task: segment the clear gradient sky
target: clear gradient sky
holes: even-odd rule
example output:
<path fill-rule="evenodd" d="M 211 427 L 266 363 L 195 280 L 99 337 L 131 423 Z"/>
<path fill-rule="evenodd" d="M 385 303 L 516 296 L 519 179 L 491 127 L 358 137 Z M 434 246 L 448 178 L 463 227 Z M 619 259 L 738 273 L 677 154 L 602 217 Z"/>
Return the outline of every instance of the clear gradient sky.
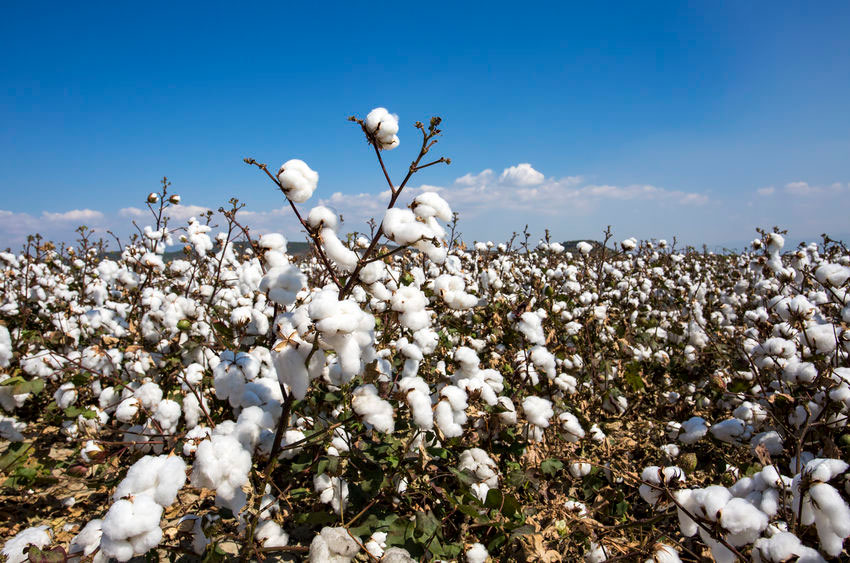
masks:
<path fill-rule="evenodd" d="M 608 223 L 620 238 L 674 237 L 691 243 L 734 244 L 753 238 L 755 226 L 783 225 L 796 240 L 826 232 L 847 238 L 850 208 L 850 1 L 818 2 L 445 3 L 313 2 L 261 4 L 206 2 L 6 2 L 0 28 L 0 247 L 18 247 L 26 233 L 37 231 L 65 241 L 79 222 L 125 232 L 147 195 L 167 175 L 186 206 L 175 217 L 181 221 L 202 207 L 218 208 L 236 195 L 254 212 L 249 224 L 298 238 L 298 232 L 269 180 L 240 160 L 248 155 L 276 167 L 290 158 L 302 158 L 321 175 L 313 202 L 323 201 L 342 211 L 350 231 L 361 227 L 364 215 L 380 213 L 382 176 L 358 129 L 345 118 L 383 105 L 401 117 L 401 146 L 386 156 L 398 179 L 416 153 L 415 121 L 442 115 L 444 135 L 433 155 L 452 157 L 452 166 L 428 168 L 411 183 L 437 187 L 460 214 L 464 238 L 503 240 L 527 223 L 536 235 L 548 226 L 557 239 L 597 238 Z"/>

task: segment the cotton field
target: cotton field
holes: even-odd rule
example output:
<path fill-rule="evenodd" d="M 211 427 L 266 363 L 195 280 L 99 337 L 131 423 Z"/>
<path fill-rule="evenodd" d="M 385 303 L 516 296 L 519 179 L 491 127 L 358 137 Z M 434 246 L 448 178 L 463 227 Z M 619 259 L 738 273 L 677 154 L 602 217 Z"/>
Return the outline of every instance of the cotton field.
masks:
<path fill-rule="evenodd" d="M 275 172 L 252 158 L 257 183 L 272 181 L 287 199 L 312 245 L 310 252 L 295 257 L 282 234 L 255 235 L 240 217 L 237 201 L 217 219 L 198 217 L 180 225 L 168 221 L 168 208 L 181 200 L 167 186 L 147 197 L 151 218 L 132 241 L 108 255 L 86 229 L 72 248 L 33 238 L 21 252 L 0 252 L 0 456 L 5 560 L 128 561 L 134 557 L 328 561 L 703 561 L 811 562 L 843 559 L 850 530 L 850 431 L 846 428 L 850 411 L 850 251 L 830 238 L 788 249 L 782 231 L 761 231 L 747 252 L 718 254 L 604 232 L 594 240 L 568 244 L 520 235 L 504 243 L 459 241 L 449 199 L 428 190 L 408 199 L 404 190 L 412 175 L 450 159 L 428 159 L 440 132 L 440 119 L 415 124 L 419 153 L 399 185 L 386 178 L 392 196 L 386 214 L 367 232 L 349 236 L 334 210 L 309 203 L 320 186 L 319 173 L 299 158 L 288 160 Z M 382 167 L 382 152 L 400 147 L 398 118 L 378 107 L 358 124 Z"/>

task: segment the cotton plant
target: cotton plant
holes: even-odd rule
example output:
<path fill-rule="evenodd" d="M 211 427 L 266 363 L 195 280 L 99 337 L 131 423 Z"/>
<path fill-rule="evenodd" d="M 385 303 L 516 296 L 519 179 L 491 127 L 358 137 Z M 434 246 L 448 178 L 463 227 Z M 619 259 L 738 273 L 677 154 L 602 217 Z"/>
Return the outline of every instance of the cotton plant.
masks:
<path fill-rule="evenodd" d="M 123 558 L 171 545 L 159 539 L 185 488 L 205 500 L 203 506 L 178 510 L 181 547 L 201 554 L 223 529 L 239 537 L 244 557 L 255 547 L 282 548 L 294 541 L 282 512 L 292 502 L 292 514 L 323 512 L 363 527 L 353 544 L 349 532 L 313 530 L 312 560 L 350 560 L 362 549 L 387 561 L 411 561 L 386 522 L 375 522 L 387 509 L 406 523 L 414 499 L 425 498 L 438 521 L 450 511 L 439 491 L 455 496 L 454 470 L 473 474 L 472 495 L 484 503 L 491 488 L 515 497 L 515 467 L 542 473 L 553 490 L 571 486 L 569 514 L 610 524 L 612 519 L 581 493 L 601 479 L 631 502 L 640 496 L 660 517 L 636 559 L 676 562 L 675 541 L 680 534 L 721 560 L 743 554 L 759 561 L 842 557 L 848 480 L 831 444 L 842 450 L 850 404 L 846 251 L 836 243 L 787 249 L 782 233 L 763 233 L 753 250 L 717 256 L 631 238 L 564 245 L 545 238 L 540 244 L 482 242 L 466 248 L 450 235 L 452 191 L 406 187 L 413 172 L 435 163 L 423 160 L 439 134 L 439 119 L 418 126 L 424 148 L 398 185 L 386 175 L 389 202 L 369 231 L 347 237 L 340 217 L 320 195 L 317 172 L 301 160 L 289 160 L 275 173 L 253 160 L 279 188 L 311 244 L 311 252 L 297 258 L 279 232 L 258 236 L 241 222 L 235 202 L 221 228 L 201 214 L 180 225 L 163 217 L 178 201 L 164 190 L 149 201 L 154 220 L 117 254 L 106 257 L 83 241 L 71 249 L 0 253 L 0 384 L 0 436 L 15 440 L 34 440 L 33 413 L 49 402 L 78 460 L 72 471 L 115 471 L 107 461 L 117 458 L 130 467 L 108 506 L 87 516 L 67 553 Z M 634 416 L 645 422 L 647 465 L 639 488 L 621 470 L 622 436 Z M 501 549 L 477 549 L 493 539 L 442 526 L 443 560 L 499 558 Z M 382 165 L 387 150 L 398 146 L 398 118 L 379 107 L 358 123 Z M 615 555 L 607 537 L 568 552 L 595 561 Z M 559 444 L 566 447 L 561 470 L 542 462 Z M 705 451 L 720 447 L 729 465 L 705 465 Z M 181 257 L 167 260 L 168 244 L 180 242 Z M 296 494 L 278 496 L 281 476 Z"/>

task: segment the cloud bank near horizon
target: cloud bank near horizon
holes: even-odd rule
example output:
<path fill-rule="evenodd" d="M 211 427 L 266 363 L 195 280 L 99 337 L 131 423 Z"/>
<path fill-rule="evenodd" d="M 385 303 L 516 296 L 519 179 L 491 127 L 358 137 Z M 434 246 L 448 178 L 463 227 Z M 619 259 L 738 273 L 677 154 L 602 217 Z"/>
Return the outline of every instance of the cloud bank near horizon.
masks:
<path fill-rule="evenodd" d="M 459 215 L 464 240 L 504 240 L 527 225 L 536 237 L 546 229 L 557 239 L 597 238 L 606 225 L 613 225 L 618 236 L 643 238 L 676 236 L 689 243 L 717 244 L 751 238 L 755 227 L 778 225 L 799 236 L 812 236 L 823 231 L 841 237 L 847 225 L 838 209 L 846 209 L 850 199 L 850 184 L 835 183 L 825 186 L 815 186 L 803 181 L 792 181 L 780 187 L 770 186 L 739 192 L 734 201 L 714 197 L 709 193 L 692 192 L 639 183 L 620 186 L 594 182 L 582 176 L 547 177 L 527 162 L 506 167 L 499 175 L 491 168 L 457 177 L 450 187 L 424 184 L 406 189 L 398 205 L 405 205 L 422 191 L 435 191 L 445 198 Z M 21 246 L 29 234 L 39 233 L 49 240 L 71 243 L 75 238 L 75 229 L 83 223 L 105 239 L 109 230 L 125 241 L 136 228 L 154 222 L 149 208 L 125 207 L 113 212 L 85 208 L 34 215 L 0 209 L 0 247 Z M 389 189 L 381 192 L 345 194 L 337 191 L 308 203 L 327 205 L 341 215 L 348 231 L 369 232 L 368 219 L 380 220 L 390 198 Z M 236 216 L 255 233 L 280 232 L 292 240 L 303 239 L 300 227 L 288 204 L 283 201 L 280 207 L 259 211 L 247 207 Z M 199 217 L 214 209 L 201 205 L 175 205 L 169 209 L 170 226 L 183 227 L 191 217 Z M 224 225 L 223 218 L 215 214 L 214 225 Z"/>

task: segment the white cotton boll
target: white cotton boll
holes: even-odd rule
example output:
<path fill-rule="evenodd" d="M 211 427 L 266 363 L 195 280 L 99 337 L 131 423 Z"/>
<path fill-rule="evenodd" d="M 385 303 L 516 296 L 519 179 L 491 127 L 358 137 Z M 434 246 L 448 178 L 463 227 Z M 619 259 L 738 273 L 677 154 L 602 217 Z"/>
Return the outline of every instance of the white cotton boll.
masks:
<path fill-rule="evenodd" d="M 465 292 L 465 283 L 461 277 L 448 274 L 443 274 L 434 281 L 434 293 L 442 298 L 446 305 L 455 310 L 465 310 L 475 306 L 478 302 L 478 297 Z"/>
<path fill-rule="evenodd" d="M 102 534 L 102 519 L 93 519 L 87 523 L 71 541 L 68 550 L 68 555 L 73 556 L 79 554 L 78 556 L 90 556 L 100 546 Z"/>
<path fill-rule="evenodd" d="M 442 400 L 436 404 L 434 412 L 434 419 L 437 426 L 446 438 L 461 436 L 463 433 L 463 426 L 455 420 L 455 412 L 452 408 L 451 404 L 446 400 Z"/>
<path fill-rule="evenodd" d="M 347 273 L 351 273 L 356 269 L 359 258 L 356 252 L 350 249 L 342 243 L 333 230 L 329 228 L 326 228 L 321 231 L 320 235 L 322 242 L 322 246 L 329 258 L 343 271 Z"/>
<path fill-rule="evenodd" d="M 273 267 L 268 270 L 261 280 L 259 287 L 260 291 L 268 291 L 268 295 L 270 300 L 281 305 L 287 306 L 292 304 L 295 300 L 299 292 L 306 287 L 307 282 L 307 278 L 297 267 L 290 264 L 284 264 L 282 265 Z"/>
<path fill-rule="evenodd" d="M 648 559 L 645 563 L 681 563 L 681 560 L 676 550 L 672 546 L 660 543 L 659 543 L 654 546 L 654 552 L 652 558 Z"/>
<path fill-rule="evenodd" d="M 744 545 L 754 542 L 768 525 L 768 516 L 756 507 L 743 499 L 738 497 L 732 499 L 721 509 L 720 525 L 737 538 L 729 537 L 728 541 L 734 546 Z"/>
<path fill-rule="evenodd" d="M 828 263 L 819 266 L 815 271 L 815 276 L 820 283 L 824 285 L 828 285 L 834 287 L 841 287 L 850 277 L 850 268 L 837 264 Z"/>
<path fill-rule="evenodd" d="M 815 458 L 806 463 L 804 471 L 812 481 L 827 482 L 840 475 L 846 471 L 850 465 L 843 461 L 838 459 L 824 458 Z"/>
<path fill-rule="evenodd" d="M 281 547 L 288 545 L 289 536 L 277 523 L 272 520 L 265 520 L 260 523 L 255 530 L 254 537 L 261 542 L 264 548 Z"/>
<path fill-rule="evenodd" d="M 536 313 L 530 312 L 526 312 L 521 315 L 517 328 L 523 335 L 530 344 L 545 345 L 545 336 L 542 327 L 540 318 Z"/>
<path fill-rule="evenodd" d="M 708 427 L 705 419 L 698 417 L 693 417 L 681 424 L 681 432 L 678 437 L 678 440 L 684 444 L 691 444 L 696 442 L 704 436 L 708 431 Z"/>
<path fill-rule="evenodd" d="M 339 220 L 337 214 L 331 209 L 323 205 L 319 205 L 311 209 L 307 217 L 307 224 L 314 229 L 331 229 L 333 232 L 337 230 Z"/>
<path fill-rule="evenodd" d="M 374 135 L 379 149 L 386 150 L 391 150 L 395 148 L 399 145 L 399 139 L 397 135 L 399 129 L 398 118 L 397 114 L 390 114 L 384 107 L 378 107 L 369 112 L 364 123 L 368 131 Z"/>
<path fill-rule="evenodd" d="M 430 191 L 419 194 L 414 200 L 411 206 L 416 216 L 423 218 L 435 217 L 447 222 L 452 221 L 452 212 L 449 204 L 436 192 Z"/>
<path fill-rule="evenodd" d="M 305 439 L 305 434 L 299 430 L 289 430 L 285 431 L 281 441 L 281 446 L 284 447 L 288 446 Z M 285 459 L 292 459 L 302 451 L 303 447 L 299 446 L 297 447 L 289 448 L 282 451 L 279 457 Z"/>
<path fill-rule="evenodd" d="M 544 346 L 534 346 L 530 352 L 530 358 L 535 367 L 546 374 L 547 378 L 551 380 L 556 378 L 556 363 L 555 356 L 548 351 Z"/>
<path fill-rule="evenodd" d="M 313 171 L 305 162 L 299 159 L 291 159 L 283 164 L 279 170 L 278 177 L 281 187 L 288 199 L 295 203 L 302 203 L 306 201 L 311 197 L 317 186 L 319 176 L 317 172 Z"/>
<path fill-rule="evenodd" d="M 349 494 L 348 486 L 346 481 L 337 477 L 332 477 L 326 474 L 314 476 L 314 489 L 319 495 L 320 501 L 326 504 L 330 504 L 333 510 L 339 515 L 346 508 Z"/>
<path fill-rule="evenodd" d="M 387 237 L 391 240 L 402 246 L 412 244 L 420 240 L 434 238 L 430 228 L 425 223 L 418 221 L 412 211 L 402 208 L 391 208 L 386 211 L 382 222 L 383 230 Z"/>
<path fill-rule="evenodd" d="M 169 506 L 175 502 L 178 492 L 186 482 L 186 464 L 180 457 L 164 455 L 156 457 L 147 455 L 141 458 L 131 466 L 125 477 L 118 486 L 112 498 L 117 501 L 122 498 L 139 495 L 147 495 L 163 507 Z"/>
<path fill-rule="evenodd" d="M 583 462 L 576 462 L 572 463 L 568 466 L 569 473 L 575 478 L 581 478 L 591 473 L 592 468 L 591 464 Z"/>
<path fill-rule="evenodd" d="M 423 379 L 417 376 L 403 377 L 399 382 L 399 388 L 404 395 L 406 401 L 412 412 L 415 423 L 423 430 L 431 430 L 434 424 L 433 415 L 431 408 L 430 392 L 427 384 Z"/>
<path fill-rule="evenodd" d="M 283 253 L 287 252 L 287 240 L 281 233 L 267 233 L 261 235 L 258 240 L 258 245 L 262 248 L 277 251 Z"/>
<path fill-rule="evenodd" d="M 465 553 L 467 563 L 484 563 L 488 557 L 489 554 L 485 547 L 480 543 L 474 543 Z"/>
<path fill-rule="evenodd" d="M 608 560 L 608 556 L 607 552 L 604 547 L 604 546 L 595 542 L 591 541 L 589 549 L 584 556 L 586 563 L 600 563 Z"/>
<path fill-rule="evenodd" d="M 713 557 L 716 563 L 737 563 L 738 559 L 731 550 L 727 548 L 721 543 L 705 532 L 704 528 L 700 528 L 699 531 L 700 536 L 704 543 L 710 548 L 712 557 Z"/>
<path fill-rule="evenodd" d="M 551 401 L 535 396 L 529 396 L 524 399 L 522 405 L 526 418 L 530 423 L 541 428 L 547 428 L 550 424 L 549 420 L 554 414 Z"/>
<path fill-rule="evenodd" d="M 357 387 L 353 392 L 351 401 L 352 409 L 367 423 L 372 425 L 377 430 L 384 433 L 392 433 L 394 430 L 394 413 L 392 405 L 380 397 L 376 388 L 373 384 L 368 384 Z"/>
<path fill-rule="evenodd" d="M 576 247 L 582 255 L 588 255 L 592 251 L 593 247 L 590 243 L 583 241 L 577 243 Z"/>
<path fill-rule="evenodd" d="M 481 448 L 470 448 L 462 452 L 459 459 L 458 469 L 462 471 L 467 470 L 474 474 L 474 475 L 479 482 L 486 483 L 490 488 L 494 488 L 498 486 L 498 467 L 493 459 Z"/>
<path fill-rule="evenodd" d="M 191 476 L 191 482 L 193 486 L 207 488 L 216 490 L 216 505 L 229 507 L 234 514 L 238 513 L 246 499 L 245 493 L 241 491 L 241 487 L 247 482 L 252 462 L 250 454 L 235 437 L 223 435 L 214 435 L 211 439 L 202 441 L 197 448 Z M 217 432 L 221 425 L 216 428 Z"/>
<path fill-rule="evenodd" d="M 753 554 L 753 560 L 757 563 L 782 563 L 791 560 L 796 555 L 798 563 L 825 563 L 825 559 L 814 549 L 803 545 L 800 539 L 790 532 L 781 531 L 774 533 L 770 538 L 760 538 L 754 543 Z"/>
<path fill-rule="evenodd" d="M 585 437 L 585 432 L 578 420 L 572 413 L 566 412 L 562 412 L 558 417 L 562 429 L 567 433 L 565 437 L 567 442 L 577 442 Z"/>
<path fill-rule="evenodd" d="M 387 532 L 373 532 L 369 539 L 364 545 L 366 551 L 374 557 L 379 559 L 384 555 L 384 551 L 386 547 L 386 542 Z"/>
<path fill-rule="evenodd" d="M 74 403 L 77 398 L 77 394 L 75 386 L 72 382 L 68 382 L 61 385 L 54 394 L 53 397 L 60 409 L 65 409 Z"/>
<path fill-rule="evenodd" d="M 380 260 L 371 262 L 362 267 L 358 275 L 361 281 L 368 285 L 384 280 L 386 276 L 386 267 L 384 262 Z"/>
<path fill-rule="evenodd" d="M 671 444 L 666 444 L 661 446 L 660 448 L 670 459 L 674 459 L 678 457 L 680 453 L 680 449 L 678 445 L 670 443 Z"/>
<path fill-rule="evenodd" d="M 115 412 L 115 418 L 122 422 L 127 423 L 131 422 L 139 411 L 139 400 L 134 397 L 123 399 L 119 404 Z"/>
<path fill-rule="evenodd" d="M 850 535 L 850 510 L 838 491 L 830 485 L 823 483 L 819 483 L 810 488 L 809 493 L 815 514 L 815 520 L 822 549 L 828 554 L 835 557 L 841 553 L 843 540 Z"/>
<path fill-rule="evenodd" d="M 602 429 L 598 426 L 599 425 L 595 423 L 591 426 L 590 431 L 591 437 L 594 441 L 602 443 L 606 439 L 606 435 Z"/>
<path fill-rule="evenodd" d="M 746 426 L 743 421 L 736 418 L 731 418 L 715 424 L 711 426 L 710 431 L 713 437 L 723 442 L 731 443 L 744 437 Z"/>
<path fill-rule="evenodd" d="M 693 490 L 689 489 L 681 489 L 673 492 L 673 496 L 679 504 L 692 514 L 696 511 L 698 499 Z M 677 514 L 682 535 L 686 537 L 692 537 L 698 532 L 698 524 L 681 508 L 677 506 Z"/>
<path fill-rule="evenodd" d="M 171 434 L 175 432 L 181 415 L 181 409 L 180 404 L 175 401 L 169 399 L 165 399 L 158 404 L 155 409 L 153 419 L 160 423 L 164 433 Z"/>
<path fill-rule="evenodd" d="M 514 405 L 512 401 L 509 397 L 500 396 L 497 401 L 497 405 L 499 409 L 498 416 L 501 423 L 507 426 L 514 426 L 517 422 L 517 413 Z"/>
<path fill-rule="evenodd" d="M 147 495 L 140 495 L 131 500 L 122 499 L 115 502 L 110 508 L 103 519 L 102 528 L 101 550 L 104 555 L 122 561 L 127 561 L 136 555 L 142 555 L 160 543 L 162 536 L 162 531 L 159 524 L 164 508 Z"/>
<path fill-rule="evenodd" d="M 31 545 L 43 548 L 51 542 L 49 530 L 49 526 L 43 525 L 36 527 L 30 527 L 23 530 L 7 541 L 4 546 L 2 552 L 7 563 L 21 563 L 29 559 L 28 555 L 23 553 L 24 549 Z"/>
<path fill-rule="evenodd" d="M 9 366 L 13 353 L 10 334 L 5 325 L 0 325 L 0 367 L 4 368 Z"/>

